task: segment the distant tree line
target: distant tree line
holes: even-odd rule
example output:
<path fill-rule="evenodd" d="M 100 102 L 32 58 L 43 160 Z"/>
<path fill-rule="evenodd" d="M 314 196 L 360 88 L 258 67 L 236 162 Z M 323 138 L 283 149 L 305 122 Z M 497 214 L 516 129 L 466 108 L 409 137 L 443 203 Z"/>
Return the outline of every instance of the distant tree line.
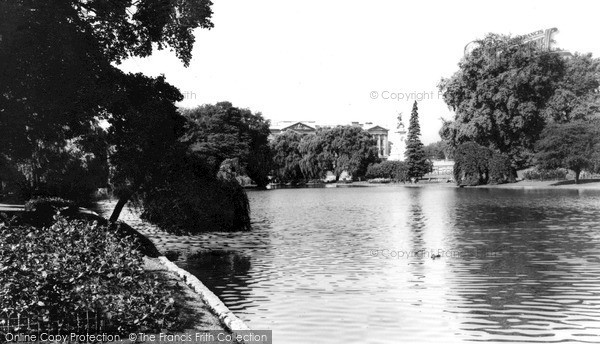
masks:
<path fill-rule="evenodd" d="M 566 58 L 552 51 L 542 51 L 528 44 L 523 44 L 520 38 L 491 34 L 478 42 L 478 46 L 460 61 L 459 70 L 452 77 L 442 80 L 439 86 L 445 101 L 455 113 L 453 120 L 444 122 L 440 135 L 445 143 L 455 152 L 457 183 L 472 184 L 476 178 L 479 183 L 496 182 L 513 179 L 487 177 L 482 166 L 475 167 L 473 162 L 479 156 L 489 156 L 476 146 L 491 150 L 492 155 L 503 156 L 495 163 L 505 162 L 501 170 L 510 169 L 512 176 L 516 176 L 516 170 L 535 165 L 541 168 L 568 168 L 574 170 L 576 182 L 582 169 L 597 169 L 598 146 L 594 136 L 598 129 L 597 119 L 600 115 L 600 60 L 591 56 L 579 54 Z"/>
<path fill-rule="evenodd" d="M 320 128 L 313 134 L 299 134 L 293 131 L 287 131 L 276 137 L 271 143 L 270 148 L 273 153 L 273 175 L 279 182 L 292 183 L 325 178 L 328 171 L 332 172 L 338 180 L 344 170 L 353 178 L 365 177 L 369 164 L 379 162 L 375 140 L 367 131 L 359 127 L 351 126 L 339 126 L 331 128 Z"/>

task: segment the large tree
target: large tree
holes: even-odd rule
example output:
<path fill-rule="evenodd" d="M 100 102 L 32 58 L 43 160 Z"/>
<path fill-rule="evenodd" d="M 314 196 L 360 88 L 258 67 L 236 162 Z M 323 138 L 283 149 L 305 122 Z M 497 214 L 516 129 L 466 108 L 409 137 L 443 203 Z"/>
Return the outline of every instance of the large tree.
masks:
<path fill-rule="evenodd" d="M 325 178 L 327 171 L 334 171 L 334 161 L 335 157 L 329 148 L 329 143 L 323 134 L 328 129 L 319 129 L 315 135 L 307 135 L 303 136 L 298 148 L 302 157 L 299 163 L 302 173 L 306 179 L 320 179 Z"/>
<path fill-rule="evenodd" d="M 354 126 L 339 126 L 331 128 L 320 128 L 313 134 L 301 135 L 292 131 L 288 131 L 276 137 L 270 146 L 274 156 L 275 174 L 283 181 L 293 181 L 324 178 L 329 171 L 335 174 L 337 180 L 342 173 L 346 172 L 354 178 L 365 176 L 369 165 L 379 161 L 376 143 L 372 136 L 362 128 Z"/>
<path fill-rule="evenodd" d="M 277 136 L 276 136 L 270 144 L 270 148 L 273 153 L 273 159 L 274 175 L 280 182 L 295 182 L 306 178 L 302 171 L 301 164 L 303 157 L 300 151 L 300 146 L 302 138 L 302 135 L 293 131 L 287 131 Z"/>
<path fill-rule="evenodd" d="M 407 174 L 408 178 L 414 178 L 417 180 L 427 173 L 431 172 L 432 167 L 425 154 L 424 147 L 420 139 L 420 128 L 418 116 L 418 107 L 417 102 L 415 100 L 411 114 L 406 142 L 406 147 L 405 154 L 407 169 Z"/>
<path fill-rule="evenodd" d="M 121 192 L 121 197 L 110 219 L 116 220 L 122 207 L 132 195 L 143 190 L 147 196 L 152 185 L 160 188 L 160 178 L 153 177 L 169 164 L 165 158 L 184 151 L 177 142 L 177 137 L 184 121 L 174 108 L 174 102 L 181 99 L 180 93 L 161 78 L 149 78 L 138 75 L 126 75 L 112 65 L 132 56 L 147 57 L 155 49 L 171 48 L 185 65 L 189 64 L 194 41 L 194 28 L 211 28 L 211 2 L 207 0 L 154 1 L 150 0 L 103 1 L 97 0 L 67 0 L 55 2 L 32 0 L 11 1 L 0 0 L 0 13 L 2 17 L 0 51 L 0 127 L 0 149 L 9 162 L 16 164 L 29 178 L 32 184 L 47 182 L 54 173 L 52 165 L 43 163 L 55 159 L 56 152 L 69 154 L 75 150 L 69 148 L 91 136 L 96 136 L 99 121 L 106 118 L 111 126 L 107 139 L 112 147 L 110 158 L 114 175 L 112 180 Z"/>
<path fill-rule="evenodd" d="M 95 134 L 97 127 L 97 119 L 101 114 L 99 110 L 110 98 L 115 89 L 112 78 L 115 73 L 101 46 L 97 44 L 93 30 L 81 28 L 78 13 L 66 2 L 53 3 L 42 1 L 4 1 L 0 2 L 0 16 L 4 25 L 0 25 L 2 40 L 0 44 L 0 129 L 0 152 L 6 155 L 23 172 L 31 189 L 36 190 L 47 184 L 49 178 L 56 179 L 57 171 L 51 162 L 58 154 L 65 155 L 73 141 Z"/>
<path fill-rule="evenodd" d="M 459 70 L 450 79 L 442 79 L 440 86 L 445 101 L 455 113 L 454 121 L 445 122 L 441 132 L 442 138 L 454 146 L 464 142 L 473 141 L 481 145 L 506 154 L 520 166 L 527 162 L 527 154 L 530 153 L 546 122 L 546 107 L 566 72 L 565 60 L 556 53 L 541 51 L 527 44 L 521 44 L 521 39 L 492 34 L 479 41 L 478 47 L 460 61 Z"/>
<path fill-rule="evenodd" d="M 104 114 L 103 108 L 110 104 L 112 95 L 118 87 L 114 76 L 122 73 L 111 66 L 111 62 L 119 62 L 128 56 L 149 56 L 152 52 L 153 44 L 160 49 L 167 47 L 172 48 L 185 64 L 189 64 L 194 39 L 193 30 L 198 27 L 210 28 L 211 2 L 206 0 L 195 1 L 189 0 L 158 2 L 150 0 L 133 1 L 65 0 L 54 2 L 31 0 L 0 0 L 0 12 L 3 24 L 0 28 L 0 75 L 2 82 L 0 86 L 0 107 L 2 115 L 0 119 L 0 146 L 5 153 L 32 165 L 35 170 L 40 150 L 53 145 L 63 145 L 66 140 L 88 134 L 94 120 Z"/>
<path fill-rule="evenodd" d="M 565 61 L 565 72 L 563 77 L 557 84 L 554 93 L 548 102 L 544 111 L 547 122 L 554 123 L 566 123 L 571 121 L 584 120 L 596 117 L 600 112 L 600 59 L 593 58 L 591 54 L 582 54 L 576 53 Z"/>
<path fill-rule="evenodd" d="M 537 152 L 535 157 L 539 166 L 544 169 L 551 169 L 560 167 L 569 169 L 573 171 L 575 175 L 575 182 L 579 184 L 579 177 L 581 172 L 586 169 L 593 169 L 597 166 L 600 149 L 600 120 L 592 121 L 577 121 L 569 123 L 555 124 L 550 125 L 542 132 L 541 139 L 537 142 L 536 147 Z"/>
<path fill-rule="evenodd" d="M 141 74 L 122 75 L 120 97 L 114 101 L 108 109 L 109 133 L 109 140 L 111 147 L 110 163 L 113 168 L 111 182 L 119 199 L 110 218 L 111 222 L 117 220 L 124 205 L 141 190 L 147 190 L 160 184 L 161 178 L 154 175 L 160 174 L 171 158 L 177 154 L 185 154 L 186 148 L 178 139 L 183 135 L 185 120 L 178 112 L 175 102 L 182 100 L 183 96 L 176 88 L 168 84 L 162 76 L 156 79 L 147 77 Z"/>
<path fill-rule="evenodd" d="M 265 187 L 268 183 L 268 176 L 271 171 L 271 165 L 272 159 L 268 141 L 270 122 L 263 117 L 261 113 L 253 113 L 248 109 L 242 109 L 235 107 L 229 102 L 220 102 L 214 105 L 205 105 L 192 109 L 183 110 L 183 114 L 188 119 L 186 134 L 184 140 L 190 143 L 193 151 L 211 163 L 216 173 L 223 161 L 237 158 L 243 169 L 252 180 L 260 187 Z"/>
<path fill-rule="evenodd" d="M 337 179 L 345 171 L 354 178 L 364 176 L 369 165 L 379 161 L 375 140 L 368 132 L 360 127 L 354 126 L 338 126 L 330 129 L 324 129 L 317 131 L 316 135 L 320 136 L 324 143 L 322 154 L 324 156 L 321 161 L 329 160 Z M 326 166 L 323 162 L 321 166 Z"/>

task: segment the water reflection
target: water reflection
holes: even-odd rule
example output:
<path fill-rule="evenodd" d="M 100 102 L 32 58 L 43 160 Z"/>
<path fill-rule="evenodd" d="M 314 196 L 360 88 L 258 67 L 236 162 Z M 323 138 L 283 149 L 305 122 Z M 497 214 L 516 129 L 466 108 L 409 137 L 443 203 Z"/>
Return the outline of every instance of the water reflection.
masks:
<path fill-rule="evenodd" d="M 247 281 L 249 276 L 249 272 L 251 267 L 251 261 L 250 257 L 244 256 L 234 251 L 212 250 L 210 251 L 198 251 L 189 255 L 183 259 L 180 258 L 178 265 L 194 275 L 202 277 L 202 282 L 210 289 L 216 292 L 224 302 L 231 300 L 238 301 L 231 308 L 232 310 L 242 310 L 248 307 L 252 300 L 247 297 L 250 289 Z M 239 302 L 243 300 L 247 302 Z"/>
<path fill-rule="evenodd" d="M 452 288 L 455 292 L 454 306 L 451 311 L 464 317 L 462 329 L 478 340 L 495 341 L 504 340 L 518 342 L 527 341 L 552 342 L 568 340 L 577 341 L 598 341 L 600 313 L 590 305 L 597 305 L 600 297 L 600 282 L 591 276 L 597 275 L 600 269 L 598 257 L 599 249 L 597 236 L 592 234 L 598 230 L 597 219 L 597 196 L 584 200 L 572 197 L 579 195 L 575 192 L 519 192 L 508 190 L 468 190 L 473 192 L 458 194 L 460 202 L 466 205 L 456 209 L 457 223 L 474 224 L 456 232 L 455 243 L 466 248 L 467 242 L 487 254 L 470 258 L 467 264 L 459 259 L 455 264 L 459 268 L 453 276 Z M 595 229 L 580 223 L 595 222 Z"/>

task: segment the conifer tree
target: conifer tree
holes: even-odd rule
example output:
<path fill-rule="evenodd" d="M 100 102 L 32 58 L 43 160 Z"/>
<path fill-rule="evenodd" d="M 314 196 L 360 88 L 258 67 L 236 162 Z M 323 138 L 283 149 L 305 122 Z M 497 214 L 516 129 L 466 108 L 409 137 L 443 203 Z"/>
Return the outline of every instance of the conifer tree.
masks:
<path fill-rule="evenodd" d="M 418 116 L 418 110 L 417 101 L 415 101 L 412 109 L 406 142 L 406 148 L 405 153 L 407 168 L 407 175 L 410 179 L 414 178 L 416 182 L 427 173 L 431 171 L 431 163 L 426 158 L 423 144 L 420 139 L 420 128 Z"/>

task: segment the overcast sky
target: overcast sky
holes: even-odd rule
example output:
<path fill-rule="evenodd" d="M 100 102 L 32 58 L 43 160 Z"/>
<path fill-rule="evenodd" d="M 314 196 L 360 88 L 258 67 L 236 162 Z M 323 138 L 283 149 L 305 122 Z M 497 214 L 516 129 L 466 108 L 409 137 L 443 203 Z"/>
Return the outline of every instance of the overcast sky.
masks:
<path fill-rule="evenodd" d="M 600 24 L 598 20 L 600 1 L 498 1 L 485 3 L 481 1 L 430 1 L 284 0 L 213 0 L 213 30 L 197 30 L 191 65 L 187 68 L 169 51 L 156 52 L 151 58 L 126 60 L 121 66 L 124 71 L 141 72 L 153 76 L 164 74 L 169 82 L 179 88 L 186 98 L 180 105 L 187 107 L 227 100 L 237 106 L 261 113 L 273 122 L 288 120 L 315 120 L 328 123 L 373 122 L 394 130 L 397 113 L 402 112 L 406 126 L 414 98 L 422 98 L 419 107 L 423 142 L 428 143 L 439 140 L 440 117 L 451 118 L 452 114 L 438 95 L 437 84 L 441 78 L 451 76 L 456 70 L 466 44 L 490 32 L 517 35 L 554 27 L 560 31 L 555 36 L 556 46 L 574 52 L 590 52 L 600 57 Z M 403 99 L 390 99 L 399 93 Z"/>

